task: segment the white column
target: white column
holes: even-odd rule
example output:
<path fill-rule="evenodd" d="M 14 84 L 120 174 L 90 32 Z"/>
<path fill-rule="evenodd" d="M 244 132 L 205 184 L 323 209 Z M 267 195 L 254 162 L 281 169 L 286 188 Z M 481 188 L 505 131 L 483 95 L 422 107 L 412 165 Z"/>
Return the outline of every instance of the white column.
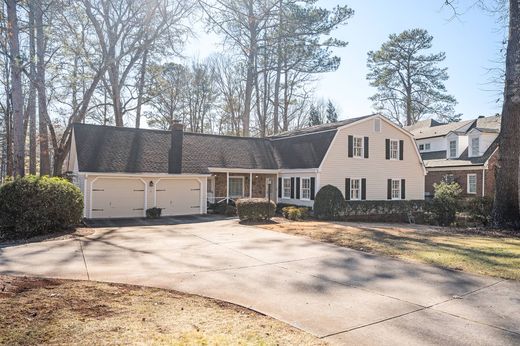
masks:
<path fill-rule="evenodd" d="M 227 176 L 226 182 L 227 180 L 226 189 L 226 203 L 229 203 L 229 172 L 226 172 L 226 178 Z"/>
<path fill-rule="evenodd" d="M 253 184 L 252 181 L 253 177 L 252 173 L 250 173 L 249 186 L 249 198 L 252 198 L 252 188 Z"/>

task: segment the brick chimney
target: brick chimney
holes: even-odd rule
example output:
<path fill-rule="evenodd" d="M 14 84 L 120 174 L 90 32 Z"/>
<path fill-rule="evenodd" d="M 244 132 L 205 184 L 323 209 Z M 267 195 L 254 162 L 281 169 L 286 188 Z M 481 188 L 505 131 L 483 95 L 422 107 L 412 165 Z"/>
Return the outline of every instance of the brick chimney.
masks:
<path fill-rule="evenodd" d="M 183 131 L 184 127 L 182 123 L 178 120 L 174 120 L 171 127 L 171 145 L 169 153 L 169 162 L 168 173 L 173 174 L 180 174 L 182 171 L 182 157 L 183 135 Z"/>

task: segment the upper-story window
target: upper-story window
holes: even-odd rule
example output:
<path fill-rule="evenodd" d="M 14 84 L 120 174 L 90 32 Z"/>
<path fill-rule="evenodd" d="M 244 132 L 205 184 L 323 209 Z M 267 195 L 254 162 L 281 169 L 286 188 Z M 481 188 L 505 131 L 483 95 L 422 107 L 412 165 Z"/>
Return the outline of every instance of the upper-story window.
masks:
<path fill-rule="evenodd" d="M 457 156 L 457 141 L 455 140 L 451 140 L 449 143 L 449 157 L 453 158 Z"/>
<path fill-rule="evenodd" d="M 398 160 L 399 158 L 399 141 L 397 140 L 390 140 L 390 159 L 393 160 Z"/>
<path fill-rule="evenodd" d="M 480 155 L 479 150 L 480 152 L 479 138 L 477 137 L 471 139 L 471 156 L 478 156 Z"/>
<path fill-rule="evenodd" d="M 419 144 L 419 150 L 422 151 L 429 151 L 431 148 L 431 144 L 429 143 L 425 143 L 423 144 Z"/>
<path fill-rule="evenodd" d="M 353 137 L 353 156 L 356 157 L 363 157 L 363 137 Z"/>

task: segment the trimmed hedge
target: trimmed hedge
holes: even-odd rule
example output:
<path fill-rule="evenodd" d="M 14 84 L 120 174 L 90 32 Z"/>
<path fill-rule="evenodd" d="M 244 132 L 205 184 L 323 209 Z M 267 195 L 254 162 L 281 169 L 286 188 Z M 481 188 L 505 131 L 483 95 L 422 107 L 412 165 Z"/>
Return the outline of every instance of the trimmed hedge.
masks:
<path fill-rule="evenodd" d="M 319 219 L 330 220 L 337 220 L 342 218 L 345 214 L 346 202 L 341 191 L 337 187 L 330 185 L 326 185 L 318 191 L 315 197 L 314 206 L 314 216 Z"/>
<path fill-rule="evenodd" d="M 424 221 L 423 214 L 428 202 L 421 200 L 385 200 L 369 201 L 363 200 L 361 201 L 347 201 L 345 210 L 344 219 L 350 221 L 392 222 L 410 222 L 410 216 L 414 217 L 414 221 L 419 223 Z"/>
<path fill-rule="evenodd" d="M 154 207 L 146 210 L 146 218 L 151 219 L 156 219 L 160 218 L 162 213 L 162 209 L 160 208 Z"/>
<path fill-rule="evenodd" d="M 83 196 L 80 190 L 67 180 L 55 177 L 47 177 L 27 176 L 7 182 L 0 187 L 0 239 L 22 239 L 61 231 L 79 223 L 82 219 L 83 207 Z"/>
<path fill-rule="evenodd" d="M 275 215 L 276 209 L 276 205 L 274 202 L 264 198 L 244 198 L 236 201 L 237 214 L 240 220 L 245 221 L 259 221 L 268 220 Z"/>

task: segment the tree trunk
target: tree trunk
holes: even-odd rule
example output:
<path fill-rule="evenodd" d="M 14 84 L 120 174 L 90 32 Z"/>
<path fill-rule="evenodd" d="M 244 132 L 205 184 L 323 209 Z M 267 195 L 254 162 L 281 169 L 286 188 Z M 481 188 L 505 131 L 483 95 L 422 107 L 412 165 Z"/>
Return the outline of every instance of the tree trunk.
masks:
<path fill-rule="evenodd" d="M 277 52 L 276 73 L 274 89 L 273 112 L 273 134 L 277 134 L 279 130 L 279 116 L 280 94 L 279 96 L 280 90 L 281 75 L 282 63 L 282 37 L 282 27 L 283 23 L 282 16 L 282 4 L 283 0 L 279 0 L 279 9 L 278 7 L 279 15 L 278 29 L 277 42 Z"/>
<path fill-rule="evenodd" d="M 252 95 L 255 79 L 255 65 L 257 45 L 257 38 L 256 19 L 254 14 L 253 1 L 248 1 L 248 11 L 249 21 L 248 25 L 249 33 L 249 50 L 247 60 L 247 71 L 245 91 L 245 95 L 244 110 L 242 118 L 243 127 L 243 136 L 250 136 L 250 119 Z"/>
<path fill-rule="evenodd" d="M 40 175 L 50 175 L 51 171 L 50 165 L 49 144 L 47 104 L 45 68 L 45 48 L 46 44 L 45 39 L 43 23 L 43 12 L 42 7 L 43 5 L 41 1 L 37 1 L 34 7 L 34 15 L 36 30 L 36 56 L 37 60 L 36 67 L 36 86 L 38 94 L 38 124 L 40 148 Z"/>
<path fill-rule="evenodd" d="M 138 128 L 140 127 L 141 112 L 143 100 L 144 87 L 146 74 L 147 60 L 148 53 L 148 49 L 146 49 L 143 54 L 142 63 L 140 73 L 138 88 L 137 102 L 136 113 L 136 122 L 135 127 Z"/>
<path fill-rule="evenodd" d="M 29 119 L 29 173 L 35 176 L 36 172 L 36 92 L 35 81 L 36 77 L 35 58 L 35 54 L 34 13 L 34 1 L 29 1 L 29 31 L 30 69 L 29 76 L 30 74 L 30 80 L 27 110 Z"/>
<path fill-rule="evenodd" d="M 499 159 L 497 172 L 493 218 L 494 225 L 498 227 L 510 226 L 520 227 L 519 183 L 520 155 L 520 43 L 520 0 L 509 0 L 509 34 L 506 57 L 505 84 L 501 126 L 499 141 Z"/>
<path fill-rule="evenodd" d="M 12 105 L 14 156 L 14 176 L 24 176 L 25 172 L 25 167 L 24 163 L 25 155 L 23 109 L 22 72 L 22 60 L 20 55 L 19 38 L 19 31 L 17 15 L 17 4 L 16 0 L 6 0 L 8 20 L 8 35 L 11 59 L 10 61 L 11 69 L 11 83 Z"/>

